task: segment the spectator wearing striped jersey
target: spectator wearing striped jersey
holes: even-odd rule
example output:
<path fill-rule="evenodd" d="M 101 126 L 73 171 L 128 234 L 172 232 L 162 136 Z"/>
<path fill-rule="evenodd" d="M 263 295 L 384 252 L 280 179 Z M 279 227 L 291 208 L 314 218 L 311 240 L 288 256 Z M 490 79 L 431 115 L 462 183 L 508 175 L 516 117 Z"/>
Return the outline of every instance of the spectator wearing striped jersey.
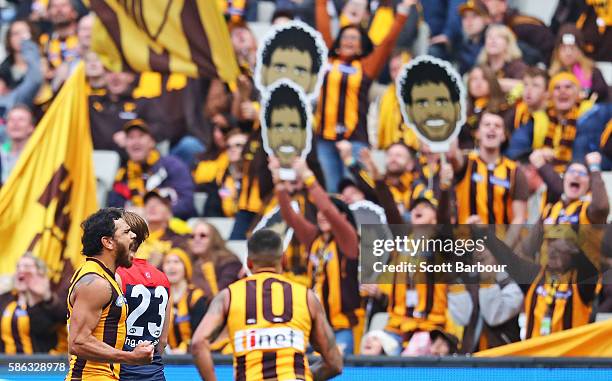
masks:
<path fill-rule="evenodd" d="M 191 279 L 193 270 L 191 261 L 188 255 L 181 249 L 175 248 L 165 255 L 162 266 L 162 270 L 167 276 L 170 283 L 171 306 L 168 336 L 169 353 L 174 354 L 183 354 L 188 353 L 190 348 L 192 335 L 205 314 L 208 307 L 209 301 L 203 290 L 196 287 L 191 283 Z"/>
<path fill-rule="evenodd" d="M 65 321 L 66 302 L 50 290 L 50 282 L 46 273 L 47 269 L 45 263 L 28 252 L 18 260 L 15 274 L 13 290 L 0 295 L 0 311 L 2 330 L 0 337 L 0 352 L 7 355 L 22 354 L 47 353 L 53 349 L 58 343 L 57 327 Z"/>

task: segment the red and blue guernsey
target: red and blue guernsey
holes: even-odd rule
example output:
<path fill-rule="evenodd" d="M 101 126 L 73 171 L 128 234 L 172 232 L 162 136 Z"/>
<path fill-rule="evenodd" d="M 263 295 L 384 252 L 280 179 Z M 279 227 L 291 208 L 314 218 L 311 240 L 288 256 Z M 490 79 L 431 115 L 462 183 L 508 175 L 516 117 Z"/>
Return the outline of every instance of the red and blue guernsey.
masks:
<path fill-rule="evenodd" d="M 117 273 L 121 279 L 122 290 L 126 298 L 129 312 L 126 322 L 127 336 L 122 350 L 131 351 L 140 343 L 144 341 L 151 341 L 155 347 L 153 362 L 149 365 L 121 365 L 120 380 L 165 380 L 162 359 L 158 351 L 159 340 L 164 326 L 169 297 L 170 285 L 166 275 L 143 259 L 134 258 L 131 268 L 118 268 Z"/>

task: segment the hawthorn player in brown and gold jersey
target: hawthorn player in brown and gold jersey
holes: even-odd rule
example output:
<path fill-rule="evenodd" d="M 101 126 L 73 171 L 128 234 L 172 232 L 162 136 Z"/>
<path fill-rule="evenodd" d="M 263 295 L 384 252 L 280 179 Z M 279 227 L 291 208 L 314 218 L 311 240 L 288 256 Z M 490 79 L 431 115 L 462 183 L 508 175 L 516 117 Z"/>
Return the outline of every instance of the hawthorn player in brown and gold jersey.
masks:
<path fill-rule="evenodd" d="M 122 291 L 115 279 L 115 271 L 118 266 L 131 267 L 129 248 L 135 237 L 129 226 L 122 218 L 122 210 L 115 208 L 104 208 L 87 218 L 82 225 L 84 231 L 82 239 L 83 253 L 86 257 L 85 263 L 74 273 L 68 293 L 68 348 L 70 355 L 70 368 L 65 380 L 119 380 L 120 363 L 137 365 L 151 363 L 154 347 L 147 341 L 135 347 L 132 352 L 122 351 L 126 334 L 127 307 Z"/>
<path fill-rule="evenodd" d="M 194 334 L 192 346 L 195 362 L 202 378 L 208 381 L 216 381 L 209 343 L 226 323 L 234 355 L 235 379 L 241 381 L 274 380 L 324 380 L 335 376 L 341 372 L 343 361 L 323 309 L 313 292 L 281 275 L 282 242 L 279 235 L 269 229 L 262 229 L 253 234 L 248 243 L 248 263 L 253 275 L 238 281 L 219 293 L 212 302 L 208 312 Z M 322 360 L 310 366 L 306 357 L 306 350 L 309 342 L 321 356 Z"/>

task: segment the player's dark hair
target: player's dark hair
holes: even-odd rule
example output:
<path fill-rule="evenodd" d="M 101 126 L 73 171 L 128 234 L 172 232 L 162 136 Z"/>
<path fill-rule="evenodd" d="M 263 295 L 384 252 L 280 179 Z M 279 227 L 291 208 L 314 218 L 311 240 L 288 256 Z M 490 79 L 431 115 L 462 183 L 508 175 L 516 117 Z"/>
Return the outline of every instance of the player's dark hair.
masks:
<path fill-rule="evenodd" d="M 301 52 L 306 52 L 311 56 L 312 64 L 310 71 L 312 73 L 317 73 L 321 67 L 322 63 L 321 56 L 318 50 L 315 38 L 309 33 L 303 29 L 299 28 L 288 28 L 286 29 L 282 29 L 278 32 L 276 34 L 270 42 L 264 46 L 262 54 L 262 61 L 265 66 L 269 66 L 271 62 L 271 58 L 274 52 L 278 49 L 283 49 L 287 50 L 294 49 Z"/>
<path fill-rule="evenodd" d="M 81 226 L 83 230 L 82 243 L 83 247 L 82 252 L 85 256 L 96 256 L 102 253 L 103 246 L 101 240 L 104 237 L 113 237 L 116 230 L 115 221 L 122 218 L 123 210 L 118 208 L 114 208 L 104 208 L 89 216 L 86 220 L 82 222 Z"/>
<path fill-rule="evenodd" d="M 451 75 L 447 71 L 445 67 L 429 61 L 421 61 L 412 66 L 408 75 L 403 76 L 402 81 L 400 85 L 402 98 L 405 104 L 412 104 L 412 90 L 415 86 L 419 86 L 427 84 L 437 84 L 441 83 L 448 88 L 452 102 L 458 102 L 460 98 L 460 90 L 459 85 Z"/>
<path fill-rule="evenodd" d="M 261 265 L 267 265 L 271 266 L 276 265 L 282 255 L 282 241 L 280 235 L 269 229 L 262 229 L 254 233 L 247 242 L 248 254 L 249 259 Z"/>
<path fill-rule="evenodd" d="M 547 89 L 550 78 L 547 71 L 537 66 L 531 66 L 526 69 L 526 70 L 523 77 L 528 77 L 533 78 L 542 77 L 545 82 L 545 86 Z"/>
<path fill-rule="evenodd" d="M 268 105 L 274 105 L 265 108 L 265 120 L 268 128 L 272 128 L 272 113 L 275 109 L 286 108 L 292 109 L 294 108 L 298 110 L 300 117 L 300 128 L 305 129 L 307 122 L 307 111 L 304 104 L 300 98 L 299 93 L 287 84 L 281 84 L 274 88 L 271 93 L 268 101 Z"/>

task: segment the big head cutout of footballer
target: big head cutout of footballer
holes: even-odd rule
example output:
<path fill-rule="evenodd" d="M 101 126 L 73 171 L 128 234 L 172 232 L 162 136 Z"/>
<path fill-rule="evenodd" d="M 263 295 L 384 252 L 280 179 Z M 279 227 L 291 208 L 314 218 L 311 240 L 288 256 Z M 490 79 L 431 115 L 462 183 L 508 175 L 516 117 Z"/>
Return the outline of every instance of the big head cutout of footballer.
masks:
<path fill-rule="evenodd" d="M 308 25 L 300 21 L 293 21 L 276 27 L 266 35 L 257 52 L 257 62 L 255 70 L 255 83 L 258 89 L 262 93 L 268 92 L 270 87 L 279 79 L 289 79 L 299 86 L 312 99 L 317 96 L 322 83 L 327 54 L 327 49 L 321 35 Z"/>
<path fill-rule="evenodd" d="M 305 160 L 311 148 L 312 133 L 311 120 L 311 108 L 306 96 L 302 90 L 291 81 L 284 79 L 278 81 L 270 88 L 269 93 L 264 93 L 262 104 L 262 112 L 259 117 L 262 128 L 263 147 L 267 154 L 276 156 L 280 164 L 280 177 L 284 180 L 295 180 L 295 174 L 291 166 L 297 156 Z"/>
<path fill-rule="evenodd" d="M 429 56 L 422 56 L 413 60 L 402 68 L 397 79 L 397 96 L 404 122 L 414 130 L 418 137 L 430 146 L 432 152 L 447 152 L 451 142 L 459 133 L 462 126 L 465 122 L 465 90 L 460 76 L 448 62 Z"/>

